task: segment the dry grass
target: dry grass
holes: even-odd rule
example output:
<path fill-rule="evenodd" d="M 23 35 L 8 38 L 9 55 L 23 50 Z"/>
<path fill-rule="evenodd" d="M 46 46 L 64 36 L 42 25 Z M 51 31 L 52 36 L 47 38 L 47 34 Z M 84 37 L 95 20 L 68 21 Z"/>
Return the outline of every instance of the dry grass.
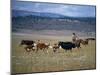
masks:
<path fill-rule="evenodd" d="M 36 53 L 32 51 L 29 53 L 24 50 L 24 48 L 19 46 L 19 42 L 21 41 L 21 38 L 12 38 L 12 57 L 11 55 L 12 61 L 12 73 L 23 73 L 38 72 L 42 72 L 55 71 L 74 70 L 89 69 L 94 69 L 96 68 L 95 53 L 95 41 L 93 41 L 89 42 L 89 45 L 85 47 L 86 46 L 81 46 L 83 47 L 79 50 L 74 48 L 72 52 L 68 51 L 66 52 L 62 49 L 60 49 L 55 53 L 54 54 L 52 49 L 48 49 L 48 53 L 41 51 L 41 50 L 37 53 Z M 56 42 L 60 40 L 61 39 L 54 39 L 56 40 L 52 39 L 53 40 L 46 39 L 42 39 L 42 41 L 46 42 L 50 42 L 51 46 L 52 45 Z M 33 40 L 36 40 L 34 39 L 30 38 Z M 71 39 L 66 39 L 69 40 Z"/>

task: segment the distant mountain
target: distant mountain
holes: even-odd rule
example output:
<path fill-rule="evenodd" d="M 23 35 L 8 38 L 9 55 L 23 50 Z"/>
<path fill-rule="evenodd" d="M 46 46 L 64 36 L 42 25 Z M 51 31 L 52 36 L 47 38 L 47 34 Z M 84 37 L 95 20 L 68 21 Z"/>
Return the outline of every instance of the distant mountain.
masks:
<path fill-rule="evenodd" d="M 34 12 L 21 10 L 12 10 L 12 17 L 27 16 L 31 15 L 34 16 L 42 17 L 51 18 L 62 18 L 66 17 L 66 16 L 58 14 L 50 13 L 43 12 L 45 13 L 41 12 Z"/>
<path fill-rule="evenodd" d="M 68 19 L 73 20 L 86 21 L 95 21 L 96 19 L 96 17 L 72 17 L 58 14 L 52 13 L 51 13 L 43 12 L 45 13 L 41 12 L 34 12 L 22 10 L 12 10 L 12 17 L 16 17 L 14 18 L 19 17 L 24 17 L 28 16 L 40 18 L 50 18 L 63 19 Z"/>
<path fill-rule="evenodd" d="M 32 12 L 20 10 L 12 10 L 12 31 L 17 32 L 19 32 L 23 30 L 23 29 L 26 30 L 74 30 L 88 32 L 93 32 L 91 31 L 95 32 L 96 18 L 94 17 L 71 17 L 58 14 L 50 13 L 33 12 Z"/>
<path fill-rule="evenodd" d="M 95 24 L 96 22 L 96 17 L 71 17 L 58 14 L 52 13 L 48 13 L 44 12 L 46 13 L 38 12 L 33 12 L 21 10 L 12 10 L 12 15 L 13 19 L 19 20 L 17 19 L 23 20 L 27 19 L 28 20 L 32 20 L 33 21 L 37 19 L 41 19 L 41 21 L 44 19 L 50 19 L 48 20 L 53 19 L 57 20 L 60 19 L 64 19 L 68 22 L 86 22 L 91 24 Z"/>

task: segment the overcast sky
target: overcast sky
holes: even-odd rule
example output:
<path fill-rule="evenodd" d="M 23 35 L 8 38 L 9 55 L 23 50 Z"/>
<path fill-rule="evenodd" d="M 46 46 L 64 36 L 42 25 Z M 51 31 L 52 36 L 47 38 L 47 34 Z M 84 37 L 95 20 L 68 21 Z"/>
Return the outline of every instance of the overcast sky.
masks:
<path fill-rule="evenodd" d="M 61 4 L 56 4 L 46 3 L 42 3 L 28 2 L 24 2 L 20 1 L 12 0 L 12 9 L 21 10 L 29 11 L 36 12 L 44 12 L 51 13 L 55 13 L 67 16 L 78 17 L 95 17 L 95 6 L 87 6 L 75 5 Z"/>

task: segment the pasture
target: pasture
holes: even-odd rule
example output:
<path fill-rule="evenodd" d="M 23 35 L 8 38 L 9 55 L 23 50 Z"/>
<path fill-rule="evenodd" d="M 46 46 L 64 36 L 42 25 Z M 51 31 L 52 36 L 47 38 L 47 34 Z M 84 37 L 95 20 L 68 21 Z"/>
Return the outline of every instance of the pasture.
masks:
<path fill-rule="evenodd" d="M 16 35 L 12 35 L 12 39 L 11 60 L 12 64 L 11 62 L 11 69 L 12 73 L 29 73 L 40 72 L 44 72 L 61 71 L 78 70 L 91 69 L 95 69 L 96 67 L 96 56 L 95 54 L 96 50 L 95 41 L 89 41 L 89 45 L 85 46 L 81 45 L 81 48 L 79 50 L 76 48 L 71 51 L 73 52 L 67 51 L 66 51 L 62 49 L 57 50 L 54 54 L 53 49 L 49 48 L 48 50 L 48 54 L 46 51 L 39 50 L 37 53 L 32 51 L 30 52 L 26 52 L 23 46 L 19 46 L 21 40 L 24 39 L 29 39 L 34 40 L 34 41 L 39 39 L 43 41 L 44 42 L 49 42 L 51 46 L 52 45 L 57 42 L 62 40 L 63 38 L 63 41 L 70 41 L 71 39 L 71 37 L 70 36 L 66 36 L 57 38 L 58 36 L 57 37 L 53 37 L 53 36 L 47 39 L 48 38 L 36 37 L 36 35 L 31 37 L 32 36 L 25 36 L 27 35 L 20 36 Z"/>

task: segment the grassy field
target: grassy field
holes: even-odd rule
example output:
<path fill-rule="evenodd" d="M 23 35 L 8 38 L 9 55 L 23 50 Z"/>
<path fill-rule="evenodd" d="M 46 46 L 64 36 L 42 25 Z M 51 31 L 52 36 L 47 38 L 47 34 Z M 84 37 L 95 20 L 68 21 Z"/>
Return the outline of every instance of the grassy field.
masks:
<path fill-rule="evenodd" d="M 19 46 L 20 41 L 23 39 L 37 40 L 41 38 L 43 39 L 40 39 L 44 42 L 50 42 L 51 46 L 52 45 L 57 42 L 62 40 L 63 41 L 70 41 L 71 39 L 71 37 L 66 36 L 66 38 L 64 37 L 57 38 L 55 37 L 51 37 L 47 39 L 46 38 L 38 37 L 31 37 L 24 35 L 24 37 L 23 37 L 12 35 L 12 51 L 11 49 L 12 55 L 11 54 L 12 61 L 12 65 L 11 63 L 12 67 L 11 66 L 12 70 L 12 73 L 22 73 L 39 72 L 45 72 L 60 71 L 77 70 L 91 69 L 95 69 L 96 68 L 96 64 L 95 57 L 96 59 L 95 51 L 96 53 L 95 46 L 95 41 L 90 41 L 88 46 L 83 46 L 82 44 L 82 48 L 78 50 L 77 48 L 73 49 L 72 52 L 68 51 L 66 53 L 63 49 L 59 49 L 55 54 L 52 49 L 48 49 L 48 53 L 44 52 L 41 50 L 38 51 L 38 53 L 36 53 L 32 51 L 30 53 L 26 52 L 23 46 Z"/>

